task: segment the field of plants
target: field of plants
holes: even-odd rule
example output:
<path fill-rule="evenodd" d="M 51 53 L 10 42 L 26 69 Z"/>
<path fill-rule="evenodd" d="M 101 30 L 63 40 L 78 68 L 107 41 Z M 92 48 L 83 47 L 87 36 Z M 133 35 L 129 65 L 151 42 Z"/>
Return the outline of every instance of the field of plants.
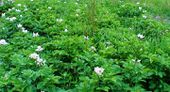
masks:
<path fill-rule="evenodd" d="M 0 92 L 170 92 L 170 0 L 0 0 Z"/>

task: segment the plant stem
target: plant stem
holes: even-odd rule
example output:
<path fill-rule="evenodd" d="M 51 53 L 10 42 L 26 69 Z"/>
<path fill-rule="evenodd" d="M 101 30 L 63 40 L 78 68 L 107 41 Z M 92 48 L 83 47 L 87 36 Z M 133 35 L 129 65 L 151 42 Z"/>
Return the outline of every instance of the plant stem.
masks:
<path fill-rule="evenodd" d="M 89 17 L 89 21 L 88 19 L 89 22 L 91 32 L 92 30 L 92 35 L 94 35 L 96 31 L 97 27 L 96 29 L 96 0 L 89 0 L 91 1 L 89 5 L 90 6 L 88 12 L 89 10 L 89 16 L 88 14 Z"/>

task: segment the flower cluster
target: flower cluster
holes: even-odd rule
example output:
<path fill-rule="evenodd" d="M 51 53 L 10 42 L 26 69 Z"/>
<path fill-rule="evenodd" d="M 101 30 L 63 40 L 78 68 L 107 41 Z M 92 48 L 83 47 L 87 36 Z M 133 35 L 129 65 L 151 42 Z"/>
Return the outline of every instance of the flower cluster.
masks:
<path fill-rule="evenodd" d="M 0 45 L 6 45 L 9 44 L 5 41 L 7 40 L 2 39 L 0 41 Z"/>
<path fill-rule="evenodd" d="M 144 39 L 145 36 L 139 33 L 137 36 L 138 38 L 143 39 Z"/>
<path fill-rule="evenodd" d="M 68 32 L 68 29 L 65 29 L 64 32 Z"/>
<path fill-rule="evenodd" d="M 19 9 L 17 9 L 14 7 L 9 9 L 8 8 L 8 12 L 12 11 L 21 12 L 21 10 Z M 18 4 L 18 6 L 20 5 L 22 4 Z"/>
<path fill-rule="evenodd" d="M 55 20 L 60 23 L 63 22 L 63 19 L 60 18 L 58 19 Z"/>
<path fill-rule="evenodd" d="M 45 60 L 44 60 L 41 58 L 40 58 L 39 54 L 35 53 L 32 53 L 32 55 L 31 53 L 29 57 L 32 59 L 34 59 L 37 65 L 44 65 L 45 64 Z"/>
<path fill-rule="evenodd" d="M 35 51 L 40 52 L 44 50 L 45 49 L 40 46 L 39 45 Z"/>
<path fill-rule="evenodd" d="M 20 24 L 18 24 L 17 26 L 20 30 L 21 28 L 21 30 L 23 33 L 27 33 L 29 31 L 27 30 Z"/>
<path fill-rule="evenodd" d="M 4 13 L 2 13 L 1 17 L 5 17 L 7 15 Z"/>
<path fill-rule="evenodd" d="M 34 33 L 33 31 L 33 37 L 38 37 L 39 35 L 39 33 Z"/>
<path fill-rule="evenodd" d="M 86 40 L 89 40 L 89 37 L 88 36 L 84 36 L 85 41 Z"/>
<path fill-rule="evenodd" d="M 146 15 L 142 15 L 142 16 L 145 20 L 147 17 Z"/>
<path fill-rule="evenodd" d="M 97 75 L 102 75 L 103 71 L 104 73 L 104 68 L 100 67 L 96 67 L 95 66 L 94 71 Z"/>
<path fill-rule="evenodd" d="M 25 29 L 22 25 L 23 24 L 18 24 L 17 27 L 18 28 L 24 33 L 28 33 L 28 30 Z M 39 33 L 34 33 L 33 31 L 33 35 L 32 33 L 33 37 L 38 37 L 39 35 Z"/>
<path fill-rule="evenodd" d="M 16 17 L 10 17 L 12 18 L 8 17 L 5 19 L 8 20 L 11 22 L 15 21 L 16 19 Z"/>
<path fill-rule="evenodd" d="M 53 7 L 48 7 L 49 10 L 53 9 L 51 8 Z"/>
<path fill-rule="evenodd" d="M 5 4 L 3 0 L 2 0 L 0 2 L 0 6 L 6 5 Z M 14 0 L 7 0 L 9 4 L 10 3 L 14 3 Z"/>
<path fill-rule="evenodd" d="M 138 59 L 139 60 L 133 59 L 131 60 L 134 62 L 140 63 L 142 61 Z"/>
<path fill-rule="evenodd" d="M 29 55 L 30 58 L 35 60 L 36 64 L 40 66 L 40 65 L 44 65 L 45 64 L 45 60 L 42 59 L 39 55 L 40 54 L 38 54 L 35 52 Z M 45 50 L 40 46 L 39 45 L 35 51 L 39 52 L 43 50 Z"/>
<path fill-rule="evenodd" d="M 37 53 L 32 53 L 32 55 L 31 53 L 29 57 L 32 59 L 36 59 L 40 57 L 39 56 Z"/>
<path fill-rule="evenodd" d="M 96 48 L 93 46 L 90 47 L 91 51 L 96 51 Z"/>

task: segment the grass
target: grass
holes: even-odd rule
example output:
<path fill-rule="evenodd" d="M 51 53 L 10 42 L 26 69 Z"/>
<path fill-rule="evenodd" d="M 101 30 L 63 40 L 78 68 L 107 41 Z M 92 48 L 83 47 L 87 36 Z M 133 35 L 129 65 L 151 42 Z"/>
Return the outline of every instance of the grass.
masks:
<path fill-rule="evenodd" d="M 154 13 L 160 15 L 166 16 L 170 16 L 170 0 L 143 0 L 143 2 L 145 2 L 147 7 L 151 7 L 150 8 L 153 12 Z"/>
<path fill-rule="evenodd" d="M 152 16 L 161 18 L 160 21 L 163 22 L 170 24 L 170 0 L 125 0 L 125 2 L 135 3 L 140 2 L 140 4 L 142 4 L 146 6 L 152 14 Z M 116 2 L 118 0 L 112 0 Z"/>
<path fill-rule="evenodd" d="M 152 12 L 157 15 L 168 16 L 170 16 L 170 0 L 124 0 L 127 2 L 136 2 L 134 3 L 141 1 L 141 4 L 145 4 L 147 8 L 148 6 Z"/>

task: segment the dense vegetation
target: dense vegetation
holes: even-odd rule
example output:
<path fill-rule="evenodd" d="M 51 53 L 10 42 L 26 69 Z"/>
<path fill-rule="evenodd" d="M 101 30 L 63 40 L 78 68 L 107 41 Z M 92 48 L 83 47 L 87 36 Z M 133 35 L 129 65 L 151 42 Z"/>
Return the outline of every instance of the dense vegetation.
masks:
<path fill-rule="evenodd" d="M 144 92 L 148 91 L 159 92 L 168 92 L 170 88 L 170 29 L 168 21 L 161 21 L 170 14 L 164 12 L 169 9 L 167 6 L 163 7 L 166 0 L 153 0 L 149 2 L 141 0 L 141 2 L 117 0 L 16 0 L 14 3 L 13 0 L 6 0 L 3 5 L 0 6 L 0 54 L 0 91 L 3 92 L 77 92 Z M 159 11 L 159 9 L 155 8 L 154 3 L 159 2 L 161 5 L 161 1 L 163 2 L 162 11 Z M 149 7 L 148 5 L 152 5 L 154 7 Z"/>

